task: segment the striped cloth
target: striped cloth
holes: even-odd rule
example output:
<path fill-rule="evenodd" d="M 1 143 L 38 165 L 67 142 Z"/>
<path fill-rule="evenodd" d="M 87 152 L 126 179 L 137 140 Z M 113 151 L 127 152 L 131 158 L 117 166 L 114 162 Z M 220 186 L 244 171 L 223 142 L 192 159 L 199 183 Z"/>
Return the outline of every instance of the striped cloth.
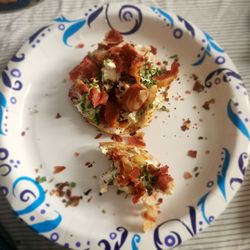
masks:
<path fill-rule="evenodd" d="M 152 4 L 175 12 L 196 24 L 197 26 L 211 34 L 226 51 L 230 56 L 236 65 L 243 78 L 247 88 L 250 92 L 250 6 L 250 0 L 208 0 L 204 1 L 192 0 L 174 0 L 162 1 L 132 1 L 147 4 Z M 27 39 L 29 35 L 42 26 L 50 22 L 55 16 L 98 3 L 105 3 L 101 0 L 60 0 L 54 1 L 48 0 L 38 1 L 31 1 L 30 6 L 22 10 L 6 13 L 0 13 L 0 72 L 5 67 L 10 58 Z M 229 250 L 246 249 L 250 249 L 250 171 L 248 171 L 244 182 L 240 190 L 223 214 L 208 228 L 202 233 L 182 245 L 179 249 L 183 250 L 214 249 L 225 249 Z M 62 247 L 55 245 L 44 238 L 36 234 L 24 224 L 15 217 L 7 201 L 0 194 L 0 220 L 1 224 L 0 231 L 0 236 L 5 234 L 1 227 L 9 234 L 11 240 L 14 244 L 19 250 L 50 250 L 63 249 Z M 109 2 L 118 2 L 115 0 Z M 0 247 L 0 250 L 5 249 Z"/>

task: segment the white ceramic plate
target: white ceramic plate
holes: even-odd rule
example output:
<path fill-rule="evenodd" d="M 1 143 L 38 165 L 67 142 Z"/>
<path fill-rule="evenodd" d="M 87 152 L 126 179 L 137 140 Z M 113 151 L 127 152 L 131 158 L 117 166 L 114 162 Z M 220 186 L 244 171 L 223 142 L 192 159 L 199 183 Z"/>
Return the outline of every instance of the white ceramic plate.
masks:
<path fill-rule="evenodd" d="M 0 180 L 3 191 L 17 215 L 36 231 L 55 242 L 76 249 L 127 249 L 138 250 L 167 249 L 177 245 L 201 231 L 223 211 L 241 184 L 246 170 L 250 135 L 248 95 L 241 78 L 229 57 L 211 37 L 181 17 L 158 8 L 127 4 L 111 4 L 78 11 L 72 14 L 56 18 L 51 25 L 44 27 L 34 34 L 11 60 L 7 68 L 3 71 L 0 96 L 1 116 Z M 168 164 L 176 185 L 173 195 L 165 198 L 155 229 L 144 234 L 141 231 L 140 205 L 133 206 L 130 200 L 116 194 L 115 188 L 111 188 L 109 193 L 99 197 L 97 181 L 94 176 L 98 176 L 109 168 L 109 163 L 98 149 L 98 142 L 110 139 L 104 136 L 99 139 L 93 139 L 98 133 L 96 129 L 86 124 L 72 105 L 67 95 L 70 86 L 67 80 L 69 72 L 95 44 L 103 39 L 104 34 L 112 27 L 123 33 L 126 40 L 142 44 L 155 46 L 162 59 L 177 54 L 181 65 L 179 79 L 172 85 L 169 95 L 168 112 L 159 112 L 150 126 L 144 130 L 149 151 L 163 163 Z M 75 195 L 84 195 L 77 207 L 65 206 L 62 199 L 49 194 L 57 182 L 76 182 L 76 187 L 71 191 Z M 195 81 L 191 74 L 196 75 L 205 89 L 200 94 L 192 90 Z M 185 131 L 180 130 L 184 119 L 190 119 L 191 123 L 190 129 Z M 54 166 L 66 166 L 64 172 L 53 174 Z M 208 111 L 202 107 L 205 102 L 213 99 L 215 100 Z M 197 158 L 192 158 L 187 156 L 188 150 L 197 150 Z M 46 177 L 46 181 L 39 183 L 35 180 L 38 176 Z M 188 171 L 193 177 L 187 180 L 182 176 Z M 85 166 L 86 161 L 95 162 L 91 168 Z M 90 189 L 93 190 L 87 195 L 82 194 Z M 57 112 L 61 115 L 61 119 L 56 119 Z M 80 156 L 75 156 L 74 152 L 79 152 Z"/>

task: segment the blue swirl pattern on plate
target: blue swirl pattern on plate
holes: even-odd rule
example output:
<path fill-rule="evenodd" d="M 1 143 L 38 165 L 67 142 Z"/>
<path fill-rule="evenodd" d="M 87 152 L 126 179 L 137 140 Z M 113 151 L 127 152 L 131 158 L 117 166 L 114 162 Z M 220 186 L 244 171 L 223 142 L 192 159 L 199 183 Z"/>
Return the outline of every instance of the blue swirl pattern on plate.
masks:
<path fill-rule="evenodd" d="M 128 29 L 130 30 L 124 31 L 118 30 L 121 34 L 126 35 L 130 35 L 138 31 L 141 26 L 143 20 L 143 16 L 141 11 L 137 6 L 129 4 L 125 4 L 120 7 L 118 15 L 119 17 L 120 22 L 132 22 L 132 28 Z M 109 4 L 106 5 L 105 15 L 108 26 L 112 29 L 115 29 L 114 25 L 112 24 L 110 19 L 109 16 Z M 132 12 L 134 11 L 135 13 Z"/>
<path fill-rule="evenodd" d="M 144 18 L 143 13 L 139 6 L 130 4 L 124 4 L 120 5 L 117 15 L 117 19 L 120 23 L 115 23 L 110 15 L 110 9 L 111 5 L 107 4 L 102 6 L 97 6 L 85 13 L 85 18 L 81 17 L 74 19 L 70 19 L 64 16 L 56 18 L 55 21 L 59 31 L 63 33 L 62 38 L 60 32 L 60 39 L 65 46 L 72 47 L 70 39 L 84 27 L 94 29 L 94 24 L 97 19 L 102 16 L 107 22 L 107 26 L 112 29 L 124 23 L 128 26 L 131 25 L 127 30 L 118 30 L 124 35 L 132 35 L 139 31 L 142 26 Z M 63 216 L 58 212 L 52 209 L 49 220 L 33 222 L 35 219 L 33 215 L 38 213 L 37 210 L 46 204 L 46 195 L 42 186 L 32 178 L 27 176 L 20 176 L 13 181 L 10 187 L 2 186 L 5 195 L 8 196 L 12 195 L 20 204 L 24 208 L 16 210 L 17 215 L 25 217 L 31 215 L 32 223 L 29 223 L 34 230 L 41 234 L 51 232 L 50 237 L 52 241 L 58 241 L 59 237 L 59 233 L 54 230 L 63 222 Z M 197 218 L 200 210 L 202 220 L 209 224 L 213 221 L 214 217 L 210 213 L 208 205 L 209 201 L 209 196 L 213 192 L 210 190 L 201 195 L 197 202 L 193 202 L 197 207 L 190 204 L 187 206 L 188 210 L 188 215 L 187 220 L 176 218 L 172 218 L 159 224 L 154 230 L 153 235 L 153 242 L 155 249 L 160 250 L 177 246 L 181 244 L 187 235 L 193 237 L 197 232 L 198 227 Z M 246 171 L 248 154 L 245 151 L 238 156 L 238 175 L 232 176 L 228 176 L 228 171 L 231 159 L 232 158 L 228 148 L 226 146 L 223 148 L 224 156 L 221 172 L 217 175 L 217 186 L 219 190 L 219 197 L 225 204 L 229 199 L 226 188 L 228 182 L 233 191 L 234 185 L 241 184 Z M 138 234 L 130 234 L 126 227 L 118 226 L 115 231 L 110 233 L 106 239 L 100 239 L 93 249 L 116 250 L 124 249 L 129 245 L 131 250 L 139 250 L 142 236 Z M 174 15 L 166 11 L 156 7 L 149 7 L 150 11 L 155 13 L 168 24 L 168 28 L 176 39 L 182 39 L 185 29 L 187 34 L 195 39 L 200 31 L 193 25 L 182 17 Z M 16 93 L 25 87 L 21 78 L 23 73 L 18 67 L 18 63 L 25 61 L 29 54 L 21 53 L 16 53 L 11 60 L 11 67 L 7 67 L 2 73 L 2 77 L 3 87 Z M 202 32 L 204 47 L 198 60 L 191 64 L 198 67 L 202 65 L 208 57 L 216 56 L 215 64 L 223 64 L 226 62 L 223 49 L 215 42 L 209 34 Z M 225 65 L 222 67 L 218 67 L 206 76 L 204 85 L 208 88 L 222 82 L 228 83 L 230 79 L 240 81 L 242 81 L 241 77 L 238 72 Z M 226 107 L 225 111 L 228 117 L 231 122 L 245 139 L 250 140 L 250 134 L 247 126 L 237 113 L 233 110 L 232 105 L 233 101 L 230 99 Z M 10 176 L 20 163 L 14 162 L 10 163 L 8 148 L 0 147 L 0 174 L 3 179 Z M 7 107 L 7 96 L 4 95 L 5 92 L 0 92 L 0 135 L 5 135 L 3 129 L 3 117 L 4 111 Z M 50 31 L 51 24 L 43 27 L 30 36 L 28 43 L 29 45 L 35 42 L 40 44 L 40 37 L 45 36 L 45 30 Z M 168 228 L 171 223 L 175 223 L 179 225 L 179 230 L 174 231 Z M 23 185 L 18 185 L 23 182 L 28 183 L 28 187 L 22 191 Z M 177 28 L 174 28 L 176 22 L 180 24 Z M 76 242 L 77 247 L 80 247 L 80 242 Z M 34 43 L 31 47 L 35 48 Z M 90 243 L 87 243 L 89 249 Z"/>

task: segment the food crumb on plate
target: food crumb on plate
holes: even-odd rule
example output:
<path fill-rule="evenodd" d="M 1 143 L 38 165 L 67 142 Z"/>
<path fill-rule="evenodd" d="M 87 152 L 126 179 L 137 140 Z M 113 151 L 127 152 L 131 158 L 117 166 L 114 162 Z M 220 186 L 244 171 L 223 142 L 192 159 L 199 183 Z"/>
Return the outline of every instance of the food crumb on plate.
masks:
<path fill-rule="evenodd" d="M 192 174 L 190 173 L 191 172 L 185 171 L 183 175 L 183 176 L 185 180 L 190 179 L 192 178 Z"/>
<path fill-rule="evenodd" d="M 95 139 L 97 139 L 101 138 L 103 134 L 102 133 L 98 133 L 95 137 Z"/>
<path fill-rule="evenodd" d="M 82 43 L 80 43 L 76 45 L 75 48 L 82 49 L 80 48 L 84 48 L 84 44 Z"/>
<path fill-rule="evenodd" d="M 65 170 L 67 168 L 64 166 L 54 166 L 54 170 L 53 173 L 56 174 L 57 174 Z"/>
<path fill-rule="evenodd" d="M 89 168 L 93 167 L 93 166 L 95 162 L 96 161 L 91 162 L 87 161 L 85 164 L 85 166 L 87 166 Z"/>
<path fill-rule="evenodd" d="M 193 91 L 200 93 L 201 92 L 204 90 L 204 87 L 199 80 L 196 80 L 193 87 Z"/>
<path fill-rule="evenodd" d="M 210 105 L 215 103 L 215 99 L 213 98 L 209 100 L 204 103 L 202 107 L 206 110 L 210 110 Z"/>
<path fill-rule="evenodd" d="M 59 113 L 57 113 L 55 117 L 57 119 L 61 118 L 61 114 Z"/>
<path fill-rule="evenodd" d="M 93 197 L 94 196 L 90 196 L 87 201 L 89 203 L 92 201 Z"/>
<path fill-rule="evenodd" d="M 188 150 L 187 155 L 188 156 L 192 158 L 196 158 L 197 156 L 197 151 L 195 150 Z"/>
<path fill-rule="evenodd" d="M 24 130 L 22 133 L 21 131 L 21 136 L 25 136 L 26 132 Z"/>
<path fill-rule="evenodd" d="M 71 206 L 74 207 L 78 206 L 78 205 L 80 201 L 83 197 L 82 196 L 72 195 L 72 192 L 75 187 L 76 187 L 76 183 L 74 182 L 69 182 L 68 181 L 64 182 L 55 184 L 55 190 L 54 188 L 51 192 L 50 190 L 50 195 L 54 195 L 58 197 L 63 197 L 62 202 L 65 203 L 65 207 Z"/>
<path fill-rule="evenodd" d="M 190 119 L 185 119 L 187 120 L 183 119 L 183 123 L 181 127 L 181 130 L 184 131 L 189 130 L 191 123 Z"/>
<path fill-rule="evenodd" d="M 91 188 L 89 189 L 85 192 L 84 193 L 85 196 L 87 196 L 91 193 L 92 189 Z"/>
<path fill-rule="evenodd" d="M 74 152 L 74 156 L 77 157 L 81 156 L 80 155 L 80 153 L 78 152 Z"/>
<path fill-rule="evenodd" d="M 195 178 L 197 178 L 199 176 L 199 172 L 195 173 Z"/>

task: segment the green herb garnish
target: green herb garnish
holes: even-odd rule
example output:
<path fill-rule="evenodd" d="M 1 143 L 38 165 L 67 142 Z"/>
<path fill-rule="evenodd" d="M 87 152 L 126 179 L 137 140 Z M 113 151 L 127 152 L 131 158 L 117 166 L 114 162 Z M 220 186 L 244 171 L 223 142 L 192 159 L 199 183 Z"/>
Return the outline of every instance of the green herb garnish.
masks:
<path fill-rule="evenodd" d="M 169 109 L 166 108 L 166 106 L 163 106 L 159 109 L 162 111 L 169 112 Z"/>
<path fill-rule="evenodd" d="M 140 75 L 142 83 L 148 88 L 149 88 L 157 83 L 156 82 L 155 76 L 159 75 L 161 72 L 161 70 L 157 67 L 154 65 L 149 64 L 151 63 L 145 63 L 143 67 L 140 71 Z"/>
<path fill-rule="evenodd" d="M 76 187 L 76 183 L 74 182 L 72 182 L 69 184 L 71 188 L 72 188 Z"/>
<path fill-rule="evenodd" d="M 45 176 L 41 177 L 39 176 L 37 180 L 38 183 L 42 183 L 47 181 L 47 178 Z"/>

